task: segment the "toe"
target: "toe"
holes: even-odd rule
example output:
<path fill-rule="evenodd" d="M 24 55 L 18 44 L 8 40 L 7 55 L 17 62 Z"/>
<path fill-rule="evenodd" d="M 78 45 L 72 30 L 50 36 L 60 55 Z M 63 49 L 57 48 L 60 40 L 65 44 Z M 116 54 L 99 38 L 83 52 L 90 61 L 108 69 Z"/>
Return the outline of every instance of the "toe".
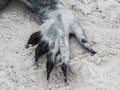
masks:
<path fill-rule="evenodd" d="M 67 74 L 69 63 L 70 58 L 69 57 L 69 40 L 66 36 L 63 40 L 61 39 L 60 45 L 61 43 L 60 47 L 60 51 L 62 63 L 62 69 L 64 77 L 65 84 L 67 81 Z"/>
<path fill-rule="evenodd" d="M 51 73 L 54 66 L 55 60 L 56 62 L 56 58 L 57 56 L 59 51 L 57 43 L 56 44 L 54 43 L 49 46 L 49 51 L 47 55 L 47 62 L 46 66 L 47 70 L 47 80 L 49 80 L 50 74 Z"/>
<path fill-rule="evenodd" d="M 63 63 L 62 65 L 62 69 L 64 76 L 64 81 L 66 84 L 67 80 L 67 71 L 68 67 L 67 64 Z"/>
<path fill-rule="evenodd" d="M 47 69 L 47 80 L 49 80 L 50 74 L 54 66 L 54 62 L 47 61 L 46 67 Z"/>
<path fill-rule="evenodd" d="M 91 51 L 91 52 L 93 55 L 97 53 L 96 51 L 92 50 Z"/>
<path fill-rule="evenodd" d="M 36 32 L 32 34 L 29 39 L 27 43 L 27 45 L 31 44 L 31 45 L 35 46 L 34 45 L 38 44 L 42 37 L 41 33 L 40 32 Z"/>

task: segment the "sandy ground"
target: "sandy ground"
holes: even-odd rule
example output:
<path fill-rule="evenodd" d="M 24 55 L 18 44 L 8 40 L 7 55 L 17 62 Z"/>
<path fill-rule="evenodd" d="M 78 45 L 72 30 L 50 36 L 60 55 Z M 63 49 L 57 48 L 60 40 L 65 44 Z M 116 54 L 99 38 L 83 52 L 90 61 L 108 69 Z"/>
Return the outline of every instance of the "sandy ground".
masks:
<path fill-rule="evenodd" d="M 42 56 L 39 60 L 39 68 L 34 67 L 34 53 L 35 47 L 27 49 L 25 49 L 25 45 L 30 35 L 34 32 L 38 30 L 40 24 L 36 23 L 33 17 L 25 8 L 21 3 L 17 1 L 12 1 L 6 9 L 0 12 L 0 90 L 120 90 L 120 4 L 120 0 L 62 0 L 63 3 L 74 12 L 79 19 L 81 25 L 84 29 L 88 39 L 98 53 L 94 56 L 89 53 L 82 48 L 74 38 L 70 39 L 70 46 L 71 56 L 70 65 L 70 69 L 68 77 L 68 83 L 66 84 L 64 83 L 63 76 L 62 72 L 60 68 L 60 59 L 58 58 L 56 65 L 51 75 L 49 82 L 46 79 L 46 55 Z"/>

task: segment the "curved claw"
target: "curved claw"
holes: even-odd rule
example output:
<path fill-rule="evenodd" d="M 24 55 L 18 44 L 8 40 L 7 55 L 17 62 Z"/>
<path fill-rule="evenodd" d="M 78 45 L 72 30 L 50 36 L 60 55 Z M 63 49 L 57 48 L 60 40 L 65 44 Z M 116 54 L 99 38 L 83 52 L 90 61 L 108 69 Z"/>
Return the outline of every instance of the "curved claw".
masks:
<path fill-rule="evenodd" d="M 47 80 L 49 80 L 50 74 L 54 66 L 54 62 L 47 61 L 46 67 L 47 69 Z"/>
<path fill-rule="evenodd" d="M 62 69 L 64 76 L 64 81 L 66 84 L 67 80 L 67 71 L 68 67 L 67 64 L 63 63 L 62 65 Z"/>
<path fill-rule="evenodd" d="M 97 53 L 88 42 L 87 40 L 83 39 L 81 41 L 82 46 L 94 55 L 95 54 Z"/>
<path fill-rule="evenodd" d="M 92 49 L 91 52 L 93 55 L 97 53 L 97 52 Z"/>
<path fill-rule="evenodd" d="M 35 46 L 34 45 L 38 44 L 42 37 L 41 33 L 40 32 L 40 31 L 33 33 L 30 37 L 27 43 L 26 48 L 29 48 L 29 45 Z"/>

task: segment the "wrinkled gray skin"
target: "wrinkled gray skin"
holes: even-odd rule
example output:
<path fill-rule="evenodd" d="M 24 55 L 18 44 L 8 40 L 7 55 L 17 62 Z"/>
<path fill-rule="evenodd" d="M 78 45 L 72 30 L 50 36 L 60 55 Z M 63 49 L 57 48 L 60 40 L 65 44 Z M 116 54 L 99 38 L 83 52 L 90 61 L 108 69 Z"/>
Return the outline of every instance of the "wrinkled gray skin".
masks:
<path fill-rule="evenodd" d="M 35 46 L 34 45 L 38 44 L 38 45 L 35 52 L 35 62 L 38 67 L 38 63 L 37 63 L 40 56 L 46 53 L 47 53 L 47 62 L 46 66 L 47 70 L 47 80 L 49 80 L 50 74 L 53 68 L 54 64 L 56 60 L 57 55 L 60 53 L 62 62 L 62 70 L 64 75 L 64 79 L 66 83 L 67 81 L 67 70 L 68 72 L 70 58 L 69 57 L 69 38 L 70 34 L 74 36 L 75 36 L 78 41 L 82 46 L 93 54 L 95 54 L 96 53 L 88 42 L 84 32 L 79 24 L 78 20 L 76 18 L 72 12 L 68 9 L 60 2 L 57 0 L 21 0 L 29 10 L 37 16 L 39 17 L 39 18 L 43 23 L 40 27 L 38 31 L 38 32 L 33 33 L 30 37 L 27 44 L 27 48 L 31 45 Z M 1 0 L 0 3 L 1 6 L 0 7 L 1 9 L 10 1 L 8 0 Z M 4 2 L 4 3 L 1 2 L 5 1 Z"/>

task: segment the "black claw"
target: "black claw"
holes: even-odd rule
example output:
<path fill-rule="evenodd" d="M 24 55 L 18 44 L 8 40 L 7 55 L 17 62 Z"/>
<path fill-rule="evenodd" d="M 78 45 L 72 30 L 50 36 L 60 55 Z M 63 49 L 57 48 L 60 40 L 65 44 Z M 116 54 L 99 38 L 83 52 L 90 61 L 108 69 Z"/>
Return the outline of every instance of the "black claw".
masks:
<path fill-rule="evenodd" d="M 96 51 L 92 50 L 90 51 L 93 55 L 97 53 Z"/>
<path fill-rule="evenodd" d="M 39 67 L 38 62 L 36 60 L 35 63 L 36 67 Z"/>
<path fill-rule="evenodd" d="M 64 77 L 64 82 L 67 83 L 67 77 Z"/>
<path fill-rule="evenodd" d="M 62 69 L 64 76 L 64 81 L 66 84 L 67 80 L 67 68 L 68 68 L 67 64 L 63 63 L 62 65 Z"/>
<path fill-rule="evenodd" d="M 98 52 L 94 51 L 90 45 L 89 46 L 85 46 L 85 43 L 88 43 L 89 44 L 87 40 L 83 39 L 82 38 L 81 42 L 84 48 L 92 53 L 93 55 L 97 53 Z"/>
<path fill-rule="evenodd" d="M 31 44 L 33 46 L 39 43 L 39 42 L 42 37 L 41 33 L 40 32 L 36 32 L 32 34 L 29 39 L 27 45 Z"/>
<path fill-rule="evenodd" d="M 38 60 L 41 55 L 38 55 L 38 53 L 36 54 L 35 52 L 35 64 L 38 68 Z"/>
<path fill-rule="evenodd" d="M 48 61 L 46 65 L 47 71 L 47 80 L 49 80 L 50 74 L 54 66 L 54 64 L 55 63 L 51 62 Z"/>

